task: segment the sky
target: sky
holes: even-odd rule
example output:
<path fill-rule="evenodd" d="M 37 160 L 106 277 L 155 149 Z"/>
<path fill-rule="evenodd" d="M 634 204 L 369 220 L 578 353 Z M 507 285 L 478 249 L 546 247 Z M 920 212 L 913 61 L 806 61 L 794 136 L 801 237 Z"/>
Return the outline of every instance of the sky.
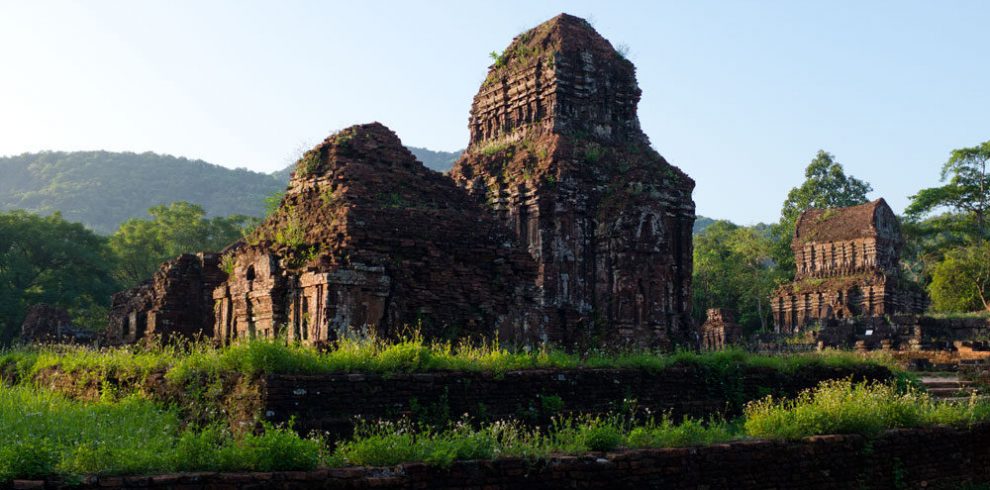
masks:
<path fill-rule="evenodd" d="M 0 0 L 0 156 L 44 150 L 152 151 L 266 172 L 285 168 L 302 149 L 349 125 L 379 120 L 397 133 L 406 145 L 449 151 L 466 147 L 469 104 L 487 73 L 490 51 L 501 51 L 515 35 L 563 11 L 586 18 L 614 45 L 627 45 L 643 94 L 639 109 L 642 127 L 660 153 L 695 179 L 697 214 L 748 224 L 776 221 L 788 190 L 802 182 L 804 168 L 820 148 L 832 153 L 848 173 L 866 181 L 900 213 L 917 189 L 938 185 L 939 170 L 951 150 L 990 140 L 990 37 L 986 32 L 990 2 L 980 1 L 576 1 L 528 0 L 470 1 L 255 1 L 245 0 L 91 1 Z"/>

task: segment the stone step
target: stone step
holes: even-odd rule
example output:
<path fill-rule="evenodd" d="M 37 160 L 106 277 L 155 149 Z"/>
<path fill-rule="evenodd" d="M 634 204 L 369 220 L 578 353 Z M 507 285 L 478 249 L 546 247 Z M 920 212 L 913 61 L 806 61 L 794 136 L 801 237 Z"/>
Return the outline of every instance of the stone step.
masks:
<path fill-rule="evenodd" d="M 953 388 L 967 388 L 972 386 L 972 382 L 966 381 L 944 381 L 926 382 L 922 381 L 923 385 L 926 389 Z"/>
<path fill-rule="evenodd" d="M 963 403 L 967 403 L 973 398 L 969 396 L 959 396 L 957 397 L 950 397 L 938 398 L 935 400 L 942 402 Z M 984 395 L 975 397 L 977 401 L 984 400 L 990 400 L 990 397 Z"/>
<path fill-rule="evenodd" d="M 927 391 L 933 398 L 942 398 L 962 396 L 969 396 L 977 390 L 958 387 L 949 387 L 947 388 L 928 388 Z"/>

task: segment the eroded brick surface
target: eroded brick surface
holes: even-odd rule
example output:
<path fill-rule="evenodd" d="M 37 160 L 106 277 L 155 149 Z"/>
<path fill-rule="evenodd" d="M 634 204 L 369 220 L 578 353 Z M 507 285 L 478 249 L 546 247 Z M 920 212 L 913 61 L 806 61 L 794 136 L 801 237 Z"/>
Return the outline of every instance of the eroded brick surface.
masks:
<path fill-rule="evenodd" d="M 64 342 L 87 343 L 95 339 L 92 333 L 72 325 L 69 315 L 65 309 L 42 303 L 29 307 L 21 327 L 20 340 L 26 342 Z"/>

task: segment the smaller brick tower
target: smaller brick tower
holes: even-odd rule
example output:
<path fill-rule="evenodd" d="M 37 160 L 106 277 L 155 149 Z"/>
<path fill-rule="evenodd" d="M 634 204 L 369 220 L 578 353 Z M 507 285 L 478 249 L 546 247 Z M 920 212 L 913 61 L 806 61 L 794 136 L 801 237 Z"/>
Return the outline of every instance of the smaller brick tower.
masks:
<path fill-rule="evenodd" d="M 798 219 L 792 243 L 796 266 L 795 281 L 776 290 L 771 305 L 778 331 L 784 333 L 796 332 L 806 325 L 834 319 L 847 319 L 923 312 L 927 302 L 925 293 L 902 279 L 899 258 L 903 242 L 897 217 L 882 198 L 865 204 L 843 208 L 805 211 Z"/>

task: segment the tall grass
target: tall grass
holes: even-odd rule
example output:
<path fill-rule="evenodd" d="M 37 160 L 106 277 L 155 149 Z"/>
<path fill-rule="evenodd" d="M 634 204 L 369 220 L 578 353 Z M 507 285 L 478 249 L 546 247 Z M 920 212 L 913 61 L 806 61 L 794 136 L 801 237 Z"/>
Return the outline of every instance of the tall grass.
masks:
<path fill-rule="evenodd" d="M 614 415 L 606 416 L 556 417 L 548 428 L 528 427 L 517 421 L 499 421 L 475 427 L 467 420 L 461 420 L 440 431 L 428 426 L 417 426 L 408 421 L 367 423 L 359 425 L 353 438 L 338 445 L 328 459 L 330 465 L 348 464 L 353 465 L 387 466 L 407 462 L 425 462 L 445 467 L 458 459 L 491 459 L 502 457 L 546 458 L 554 454 L 579 454 L 591 451 L 610 451 L 622 448 L 667 447 L 696 445 L 727 441 L 740 437 L 738 427 L 722 421 L 701 422 L 692 418 L 675 425 L 668 417 L 637 422 L 634 417 Z"/>
<path fill-rule="evenodd" d="M 199 377 L 231 372 L 253 375 L 267 374 L 398 373 L 437 371 L 485 372 L 499 375 L 512 370 L 548 368 L 627 368 L 659 371 L 677 364 L 702 365 L 719 371 L 739 367 L 762 367 L 788 372 L 811 366 L 847 367 L 868 364 L 896 367 L 892 359 L 849 352 L 833 351 L 776 356 L 752 354 L 737 349 L 708 353 L 689 352 L 661 353 L 649 351 L 571 353 L 551 348 L 526 350 L 505 348 L 496 341 L 473 343 L 428 342 L 417 336 L 403 340 L 389 341 L 378 339 L 342 339 L 332 349 L 321 351 L 311 347 L 278 340 L 248 340 L 217 348 L 201 341 L 178 345 L 131 346 L 99 349 L 77 346 L 22 347 L 0 351 L 0 376 L 29 380 L 44 370 L 54 368 L 67 373 L 86 373 L 91 376 L 121 380 L 142 380 L 154 372 L 167 373 L 168 379 L 181 383 Z"/>
<path fill-rule="evenodd" d="M 933 400 L 925 393 L 913 389 L 901 390 L 896 385 L 867 382 L 855 383 L 846 379 L 821 382 L 815 389 L 803 391 L 796 399 L 774 399 L 770 397 L 749 403 L 744 410 L 746 434 L 753 437 L 781 439 L 794 439 L 821 434 L 861 434 L 871 436 L 888 429 L 940 425 L 963 425 L 990 420 L 990 402 L 972 397 L 966 404 Z"/>
<path fill-rule="evenodd" d="M 176 411 L 137 396 L 130 396 L 118 401 L 89 403 L 71 400 L 50 391 L 23 386 L 0 385 L 0 483 L 17 478 L 33 478 L 60 475 L 160 473 L 181 470 L 301 470 L 314 468 L 320 460 L 321 445 L 318 441 L 301 438 L 289 429 L 267 426 L 263 432 L 235 438 L 224 428 L 218 426 L 182 428 Z"/>

